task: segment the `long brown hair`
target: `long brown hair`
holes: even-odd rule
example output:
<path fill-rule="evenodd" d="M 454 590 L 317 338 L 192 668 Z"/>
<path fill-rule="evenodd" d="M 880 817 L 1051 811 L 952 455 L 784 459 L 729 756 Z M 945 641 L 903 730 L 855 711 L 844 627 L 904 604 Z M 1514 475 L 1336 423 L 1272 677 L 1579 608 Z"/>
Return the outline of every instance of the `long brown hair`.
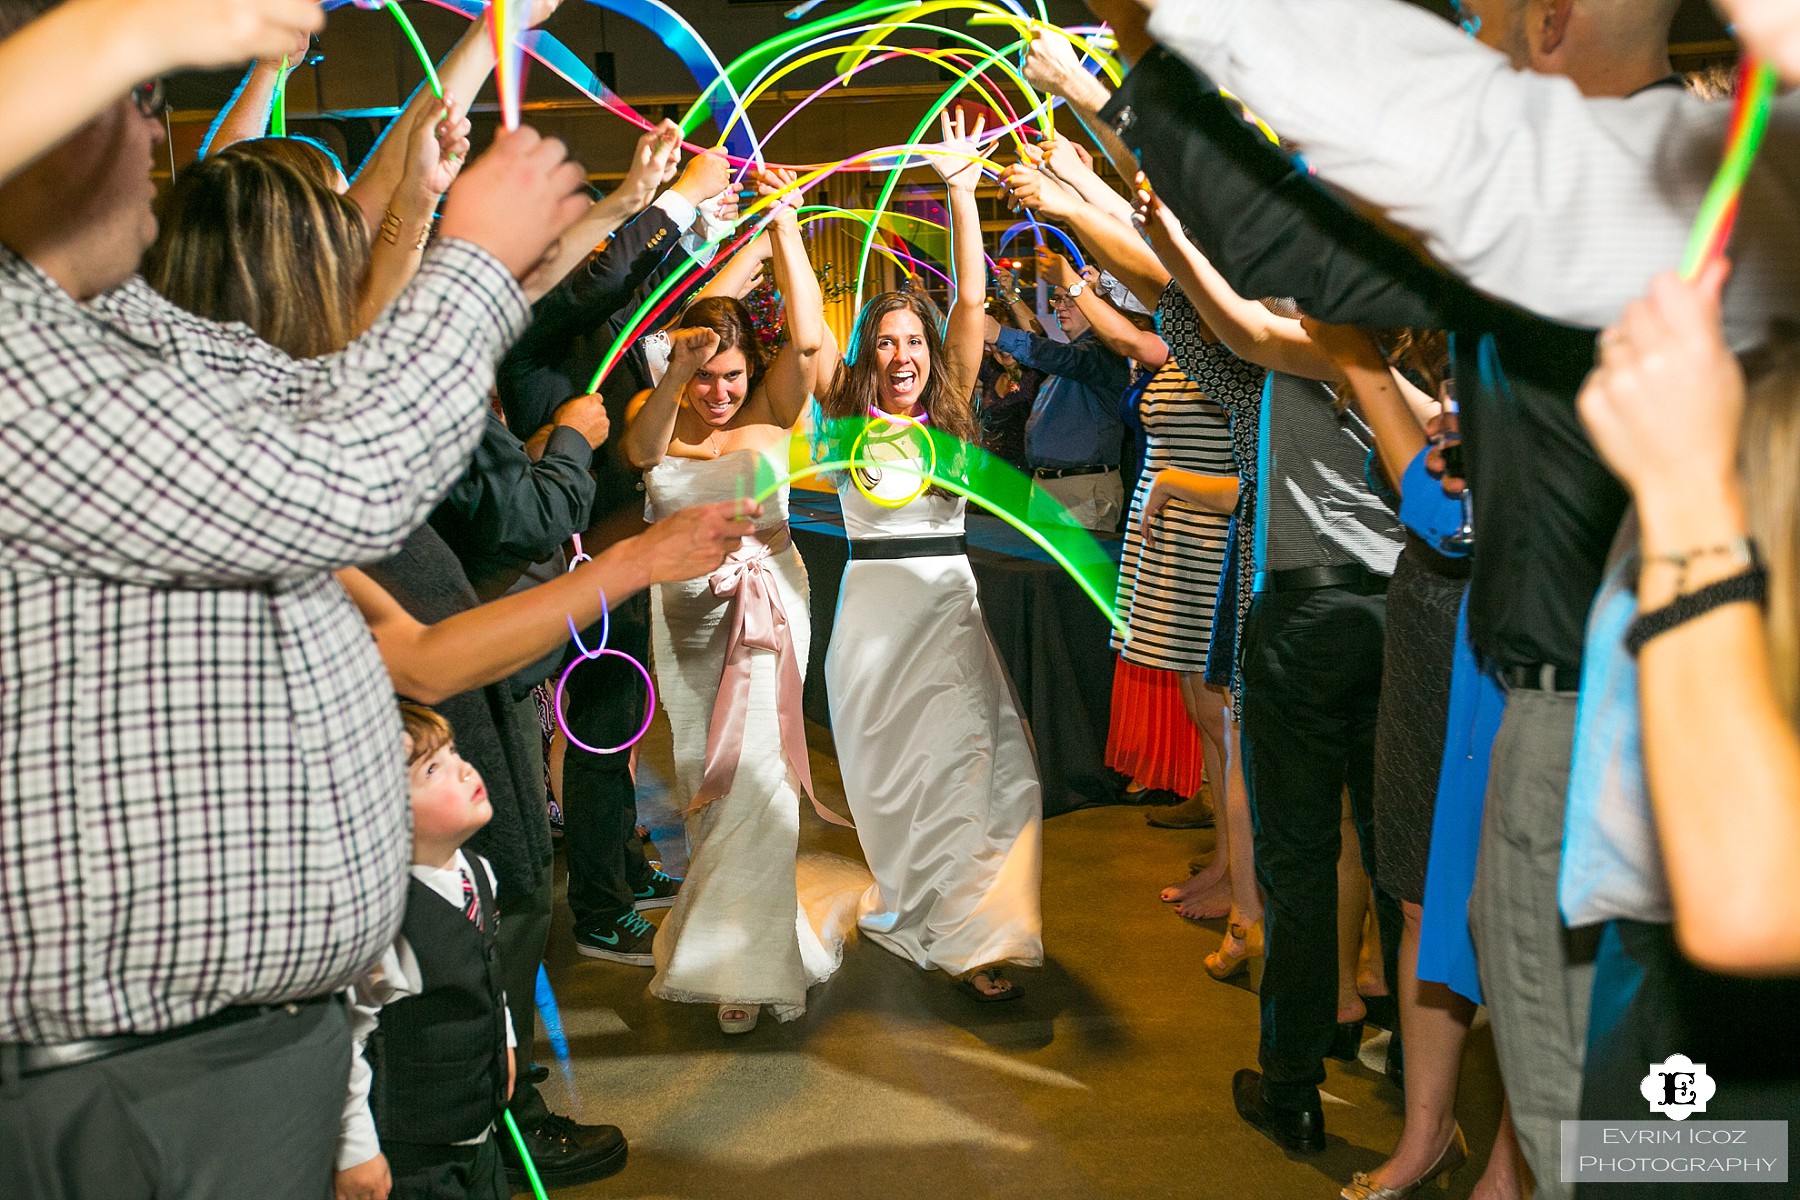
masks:
<path fill-rule="evenodd" d="M 747 387 L 745 393 L 746 402 L 753 399 L 767 369 L 768 364 L 756 333 L 754 319 L 748 307 L 736 297 L 714 296 L 700 299 L 689 305 L 675 324 L 675 328 L 707 328 L 718 335 L 719 343 L 714 355 L 737 349 L 743 354 L 746 364 Z"/>
<path fill-rule="evenodd" d="M 919 291 L 881 293 L 866 303 L 853 328 L 848 351 L 825 393 L 817 398 L 821 420 L 815 426 L 815 453 L 827 458 L 847 458 L 851 446 L 835 444 L 826 425 L 831 422 L 866 416 L 878 406 L 877 354 L 876 343 L 883 318 L 896 311 L 910 311 L 922 325 L 931 369 L 919 403 L 934 429 L 969 443 L 979 439 L 972 392 L 959 395 L 949 385 L 949 370 L 944 350 L 945 318 L 929 296 Z M 934 486 L 931 495 L 947 496 L 955 494 Z"/>
<path fill-rule="evenodd" d="M 1744 489 L 1749 529 L 1769 575 L 1766 620 L 1769 657 L 1774 685 L 1790 722 L 1800 727 L 1800 402 L 1800 344 L 1790 343 L 1759 358 L 1770 368 L 1749 387 L 1739 433 L 1739 467 Z"/>
<path fill-rule="evenodd" d="M 246 323 L 263 339 L 299 359 L 342 350 L 355 332 L 359 290 L 368 266 L 368 232 L 356 204 L 285 161 L 254 154 L 218 154 L 182 169 L 164 204 L 159 235 L 146 258 L 143 274 L 148 282 L 171 301 L 205 318 Z"/>

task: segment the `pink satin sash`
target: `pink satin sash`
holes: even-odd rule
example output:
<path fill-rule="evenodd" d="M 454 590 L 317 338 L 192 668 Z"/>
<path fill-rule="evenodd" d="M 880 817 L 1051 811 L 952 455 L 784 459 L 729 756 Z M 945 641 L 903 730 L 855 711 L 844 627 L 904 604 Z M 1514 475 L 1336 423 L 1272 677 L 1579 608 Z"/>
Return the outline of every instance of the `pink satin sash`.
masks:
<path fill-rule="evenodd" d="M 802 677 L 781 590 L 771 562 L 773 552 L 770 545 L 752 536 L 707 578 L 713 595 L 730 599 L 730 630 L 723 668 L 709 727 L 702 784 L 690 810 L 695 812 L 729 793 L 741 758 L 750 688 L 752 651 L 761 650 L 777 654 L 777 718 L 784 757 L 819 816 L 830 823 L 852 828 L 852 824 L 817 800 L 811 776 L 804 725 Z"/>

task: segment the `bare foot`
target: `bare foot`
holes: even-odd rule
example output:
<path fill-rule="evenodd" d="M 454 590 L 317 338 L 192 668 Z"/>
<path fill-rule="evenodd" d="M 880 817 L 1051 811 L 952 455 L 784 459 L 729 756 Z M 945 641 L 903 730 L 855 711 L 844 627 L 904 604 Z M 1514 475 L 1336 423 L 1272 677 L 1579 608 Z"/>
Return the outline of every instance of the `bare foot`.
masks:
<path fill-rule="evenodd" d="M 1193 889 L 1178 902 L 1176 912 L 1182 917 L 1189 920 L 1209 920 L 1224 917 L 1229 913 L 1231 906 L 1231 890 L 1228 881 L 1222 881 L 1218 886 L 1208 889 Z"/>
<path fill-rule="evenodd" d="M 1013 986 L 1012 982 L 996 971 L 981 970 L 970 977 L 971 984 L 984 995 L 995 996 L 1011 991 Z"/>

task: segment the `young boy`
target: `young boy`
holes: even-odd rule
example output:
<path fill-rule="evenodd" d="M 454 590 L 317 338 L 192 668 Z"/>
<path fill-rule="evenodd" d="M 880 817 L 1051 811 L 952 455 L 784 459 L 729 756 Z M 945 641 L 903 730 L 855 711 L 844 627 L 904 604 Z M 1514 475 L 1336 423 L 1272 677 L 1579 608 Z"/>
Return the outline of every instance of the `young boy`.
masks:
<path fill-rule="evenodd" d="M 378 964 L 352 988 L 351 1022 L 357 1045 L 339 1143 L 336 1200 L 406 1200 L 413 1197 L 507 1200 L 510 1194 L 495 1136 L 497 1121 L 514 1084 L 513 1029 L 501 984 L 493 874 L 486 861 L 459 848 L 493 813 L 480 774 L 456 753 L 449 725 L 432 709 L 403 702 L 414 839 L 407 905 L 402 929 Z"/>

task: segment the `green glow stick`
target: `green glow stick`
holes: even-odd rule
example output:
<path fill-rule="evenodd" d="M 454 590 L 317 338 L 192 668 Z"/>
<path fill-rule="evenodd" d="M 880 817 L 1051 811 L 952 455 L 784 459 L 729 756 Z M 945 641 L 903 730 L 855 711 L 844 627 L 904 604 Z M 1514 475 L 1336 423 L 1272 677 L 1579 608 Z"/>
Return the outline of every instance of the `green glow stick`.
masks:
<path fill-rule="evenodd" d="M 425 71 L 429 85 L 434 95 L 439 99 L 443 99 L 443 91 L 433 62 L 409 19 L 396 0 L 387 0 L 386 6 L 398 23 L 403 33 L 407 38 Z"/>
<path fill-rule="evenodd" d="M 518 1151 L 529 1184 L 536 1200 L 547 1200 L 547 1196 L 536 1168 L 510 1110 L 502 1109 L 503 1123 L 509 1132 Z"/>
<path fill-rule="evenodd" d="M 757 488 L 752 500 L 760 505 L 783 486 L 795 480 L 872 465 L 926 479 L 931 486 L 941 487 L 976 503 L 1027 537 L 1064 569 L 1121 635 L 1127 627 L 1114 606 L 1119 569 L 1092 533 L 1075 522 L 1063 505 L 1010 463 L 973 444 L 925 425 L 919 430 L 930 438 L 938 453 L 938 468 L 928 471 L 910 463 L 829 458 L 780 477 L 764 458 L 759 458 Z M 823 429 L 826 446 L 851 445 L 872 418 L 844 418 L 824 422 Z"/>
<path fill-rule="evenodd" d="M 270 135 L 276 137 L 285 137 L 287 131 L 285 94 L 289 74 L 288 57 L 284 55 L 279 69 L 272 102 L 269 126 Z"/>

